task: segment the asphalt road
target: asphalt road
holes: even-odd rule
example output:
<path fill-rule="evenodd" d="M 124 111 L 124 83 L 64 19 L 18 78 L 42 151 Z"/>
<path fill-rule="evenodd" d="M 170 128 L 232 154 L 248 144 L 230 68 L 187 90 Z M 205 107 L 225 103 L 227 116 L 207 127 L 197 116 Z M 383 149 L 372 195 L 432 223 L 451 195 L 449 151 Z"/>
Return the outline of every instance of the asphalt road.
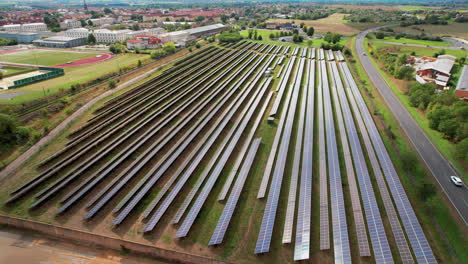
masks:
<path fill-rule="evenodd" d="M 450 180 L 450 175 L 459 175 L 451 164 L 437 149 L 405 108 L 379 73 L 365 53 L 364 44 L 364 38 L 367 33 L 378 28 L 374 28 L 365 31 L 358 34 L 355 42 L 357 54 L 363 66 L 371 80 L 382 96 L 395 117 L 403 129 L 422 159 L 425 163 L 454 207 L 458 212 L 467 226 L 468 224 L 468 190 L 464 187 L 456 187 Z"/>

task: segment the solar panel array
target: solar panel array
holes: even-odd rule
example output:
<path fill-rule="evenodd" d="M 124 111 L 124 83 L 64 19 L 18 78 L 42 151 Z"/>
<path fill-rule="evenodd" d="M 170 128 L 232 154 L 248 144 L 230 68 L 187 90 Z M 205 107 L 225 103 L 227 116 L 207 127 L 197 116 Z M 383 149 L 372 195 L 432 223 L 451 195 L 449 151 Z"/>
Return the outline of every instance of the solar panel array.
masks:
<path fill-rule="evenodd" d="M 335 131 L 333 113 L 331 106 L 330 92 L 327 77 L 325 60 L 321 62 L 323 81 L 322 81 L 324 113 L 325 113 L 325 126 L 327 146 L 327 155 L 330 189 L 330 199 L 332 220 L 333 240 L 333 244 L 335 263 L 351 263 L 351 255 L 349 243 L 348 232 L 342 185 L 340 169 L 338 157 L 338 152 Z"/>
<path fill-rule="evenodd" d="M 342 88 L 342 85 L 339 73 L 334 61 L 328 63 L 330 68 L 332 84 L 331 87 L 331 91 L 333 95 L 333 100 L 335 108 L 336 119 L 338 126 L 345 165 L 346 175 L 351 199 L 351 203 L 358 244 L 358 247 L 360 256 L 370 256 L 371 254 L 367 235 L 366 226 L 361 205 L 360 197 L 353 165 L 349 143 L 350 140 L 352 145 L 355 138 L 349 137 L 349 130 L 347 135 L 343 120 L 343 114 L 341 110 L 340 102 L 338 98 L 337 87 Z M 362 163 L 357 162 L 357 166 L 366 166 L 363 158 Z M 350 112 L 343 111 L 346 117 L 352 117 Z M 359 168 L 361 167 L 356 167 L 357 174 L 360 173 Z M 382 224 L 382 229 L 379 231 L 384 231 Z M 354 161 L 356 161 L 356 157 L 354 156 Z M 385 233 L 383 233 L 383 237 L 385 238 Z M 391 253 L 389 248 L 388 246 L 389 253 Z"/>
<path fill-rule="evenodd" d="M 232 216 L 234 212 L 236 206 L 242 190 L 258 149 L 261 142 L 261 138 L 256 138 L 253 142 L 246 157 L 230 196 L 228 200 L 221 216 L 218 222 L 214 232 L 210 240 L 209 245 L 221 244 Z"/>
<path fill-rule="evenodd" d="M 295 114 L 296 106 L 300 91 L 304 62 L 303 57 L 300 61 L 299 68 L 296 72 L 296 76 L 294 86 L 290 87 L 289 91 L 293 91 L 291 101 L 288 108 L 285 107 L 281 115 L 281 119 L 286 118 L 285 128 L 277 130 L 277 134 L 283 132 L 277 160 L 276 161 L 275 168 L 266 206 L 256 246 L 255 251 L 256 254 L 265 253 L 269 251 L 273 229 L 275 219 L 277 211 L 278 202 L 285 166 Z"/>
<path fill-rule="evenodd" d="M 353 84 L 351 88 L 364 119 L 383 171 L 395 203 L 407 235 L 418 263 L 437 263 L 432 251 L 416 216 L 403 187 L 399 179 L 392 162 L 369 112 L 359 91 Z"/>
<path fill-rule="evenodd" d="M 319 200 L 320 206 L 320 249 L 325 250 L 330 249 L 329 216 L 328 191 L 327 168 L 326 146 L 325 131 L 324 123 L 323 98 L 323 84 L 324 86 L 323 68 L 321 65 L 321 61 L 319 61 L 318 69 L 317 70 L 319 78 L 317 99 L 318 119 L 318 133 L 319 155 L 319 174 L 320 196 Z M 320 48 L 319 55 L 322 50 Z"/>
<path fill-rule="evenodd" d="M 312 185 L 312 174 L 314 135 L 314 112 L 315 64 L 315 60 L 310 60 L 308 66 L 307 77 L 305 86 L 303 96 L 307 98 L 306 103 L 305 118 L 304 145 L 302 155 L 302 164 L 300 188 L 299 192 L 298 215 L 296 226 L 296 230 L 294 254 L 294 259 L 295 261 L 308 259 L 310 250 L 311 217 Z M 311 52 L 315 52 L 314 48 Z"/>
<path fill-rule="evenodd" d="M 396 211 L 395 209 L 383 175 L 374 150 L 367 130 L 351 90 L 350 86 L 355 85 L 354 81 L 349 71 L 347 71 L 344 64 L 339 64 L 340 68 L 345 78 L 344 79 L 348 85 L 346 91 L 348 95 L 349 101 L 352 107 L 361 132 L 368 155 L 379 189 L 382 199 L 390 224 L 402 262 L 410 264 L 414 262 L 412 255 L 407 242 Z"/>

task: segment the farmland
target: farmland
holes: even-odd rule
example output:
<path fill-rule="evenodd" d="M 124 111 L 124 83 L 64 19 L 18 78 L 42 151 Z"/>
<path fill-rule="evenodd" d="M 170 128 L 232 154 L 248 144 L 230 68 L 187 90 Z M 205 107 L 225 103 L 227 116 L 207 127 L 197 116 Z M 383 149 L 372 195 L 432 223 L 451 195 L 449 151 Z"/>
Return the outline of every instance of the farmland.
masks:
<path fill-rule="evenodd" d="M 2 54 L 0 61 L 5 62 L 15 63 L 22 64 L 29 64 L 47 66 L 52 66 L 60 64 L 63 64 L 68 62 L 91 57 L 96 56 L 96 53 L 77 52 L 69 51 L 56 51 L 37 49 L 32 50 L 20 51 L 14 53 Z"/>
<path fill-rule="evenodd" d="M 426 258 L 430 264 L 436 259 L 449 262 L 424 236 L 432 230 L 423 230 L 412 207 L 371 114 L 342 54 L 318 49 L 244 41 L 239 43 L 208 47 L 186 58 L 156 77 L 95 107 L 65 133 L 0 185 L 0 199 L 4 213 L 157 246 L 236 262 L 255 263 L 290 262 L 303 259 L 324 263 L 338 261 L 358 263 L 409 262 Z"/>
<path fill-rule="evenodd" d="M 393 28 L 395 32 L 399 32 L 413 34 L 420 34 L 424 33 L 429 35 L 438 36 L 448 36 L 461 38 L 468 39 L 468 33 L 466 29 L 466 23 L 457 23 L 455 22 L 448 25 L 420 25 L 404 27 L 395 27 Z"/>
<path fill-rule="evenodd" d="M 316 20 L 301 20 L 295 19 L 294 22 L 298 24 L 304 23 L 308 27 L 313 26 L 316 33 L 324 34 L 328 32 L 338 33 L 343 35 L 348 36 L 355 34 L 360 31 L 345 24 L 344 18 L 345 14 L 335 13 L 328 17 Z M 266 22 L 286 23 L 290 23 L 294 20 L 290 19 L 271 19 Z"/>

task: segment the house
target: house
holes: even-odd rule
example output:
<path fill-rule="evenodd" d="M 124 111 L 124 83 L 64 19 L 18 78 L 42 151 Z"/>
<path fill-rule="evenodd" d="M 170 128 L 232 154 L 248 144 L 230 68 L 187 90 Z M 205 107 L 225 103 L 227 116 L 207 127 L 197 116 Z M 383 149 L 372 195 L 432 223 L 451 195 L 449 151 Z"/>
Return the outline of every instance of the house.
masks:
<path fill-rule="evenodd" d="M 266 28 L 269 29 L 277 29 L 278 25 L 277 23 L 273 23 L 269 22 L 270 23 L 266 23 Z"/>
<path fill-rule="evenodd" d="M 416 68 L 416 80 L 420 83 L 433 83 L 440 89 L 448 89 L 447 85 L 451 75 L 450 73 L 452 69 L 456 59 L 454 56 L 448 55 L 440 55 L 436 59 L 432 58 L 428 58 L 419 60 L 416 60 L 415 64 Z"/>
<path fill-rule="evenodd" d="M 130 49 L 136 49 L 134 48 L 143 49 L 154 49 L 160 46 L 162 43 L 161 39 L 158 38 L 153 36 L 138 35 L 133 39 L 131 39 L 127 40 L 127 48 Z"/>
<path fill-rule="evenodd" d="M 44 23 L 30 23 L 26 24 L 19 24 L 5 25 L 1 28 L 4 28 L 2 29 L 8 32 L 35 32 L 46 31 L 48 30 L 46 24 Z"/>
<path fill-rule="evenodd" d="M 292 23 L 284 23 L 279 25 L 280 29 L 280 30 L 291 31 L 295 28 L 294 27 Z"/>
<path fill-rule="evenodd" d="M 455 95 L 461 99 L 461 100 L 468 101 L 468 66 L 466 65 L 464 65 L 463 69 L 461 74 L 457 85 L 455 91 Z"/>
<path fill-rule="evenodd" d="M 60 28 L 63 29 L 67 29 L 80 28 L 81 26 L 81 22 L 77 20 L 73 19 L 67 19 L 62 22 L 60 22 Z"/>

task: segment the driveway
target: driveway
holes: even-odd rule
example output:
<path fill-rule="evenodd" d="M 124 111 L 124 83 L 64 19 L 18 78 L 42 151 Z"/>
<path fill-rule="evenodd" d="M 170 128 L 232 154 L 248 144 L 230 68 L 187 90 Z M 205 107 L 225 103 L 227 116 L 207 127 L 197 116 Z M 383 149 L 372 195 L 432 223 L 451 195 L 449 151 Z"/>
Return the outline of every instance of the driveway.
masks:
<path fill-rule="evenodd" d="M 370 32 L 379 28 L 372 28 L 358 34 L 355 42 L 357 54 L 363 66 L 374 85 L 382 96 L 386 103 L 412 143 L 414 147 L 446 195 L 465 223 L 468 226 L 468 190 L 464 187 L 456 187 L 451 181 L 449 177 L 452 175 L 458 175 L 457 171 L 452 165 L 437 149 L 402 104 L 396 96 L 367 56 L 362 54 L 365 53 L 364 42 L 364 37 Z"/>

